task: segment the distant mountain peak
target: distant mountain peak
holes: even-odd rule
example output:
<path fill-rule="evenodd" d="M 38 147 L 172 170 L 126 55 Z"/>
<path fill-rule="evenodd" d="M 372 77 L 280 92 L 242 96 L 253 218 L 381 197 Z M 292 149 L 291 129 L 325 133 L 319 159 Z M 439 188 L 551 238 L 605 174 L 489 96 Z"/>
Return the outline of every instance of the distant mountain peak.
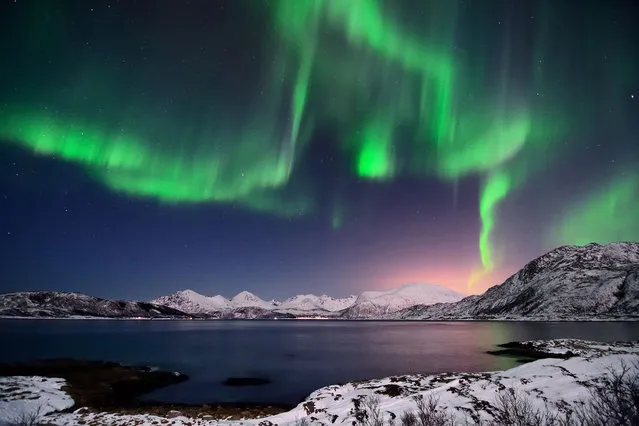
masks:
<path fill-rule="evenodd" d="M 418 298 L 423 297 L 429 297 L 431 293 L 449 294 L 453 298 L 460 296 L 464 296 L 463 294 L 455 291 L 443 286 L 434 284 L 419 282 L 412 282 L 410 283 L 406 283 L 399 286 L 384 290 L 370 291 L 363 292 L 360 296 L 371 297 L 377 297 L 381 295 L 402 294 L 407 296 L 412 295 Z"/>
<path fill-rule="evenodd" d="M 380 291 L 368 291 L 364 292 L 356 299 L 355 303 L 341 315 L 346 318 L 372 318 L 379 317 L 417 305 L 429 305 L 437 303 L 454 302 L 461 300 L 465 295 L 462 294 L 443 286 L 416 282 L 418 283 L 409 283 L 389 289 Z"/>
<path fill-rule="evenodd" d="M 202 295 L 190 289 L 186 289 L 167 296 L 163 296 L 152 300 L 152 303 L 156 303 L 187 312 L 197 314 L 206 314 L 230 308 L 230 302 L 226 299 L 220 296 L 215 296 L 211 297 Z"/>
<path fill-rule="evenodd" d="M 235 308 L 254 307 L 258 307 L 264 309 L 272 309 L 275 307 L 275 303 L 264 301 L 259 297 L 252 293 L 248 291 L 243 291 L 235 295 L 231 300 L 231 305 Z"/>
<path fill-rule="evenodd" d="M 248 291 L 241 291 L 241 292 L 234 296 L 231 300 L 263 300 L 254 294 Z"/>
<path fill-rule="evenodd" d="M 351 296 L 344 298 L 335 298 L 324 295 L 318 296 L 311 294 L 303 294 L 294 296 L 283 301 L 278 307 L 278 309 L 283 310 L 303 312 L 324 311 L 331 313 L 340 311 L 349 307 L 355 302 L 357 296 Z"/>

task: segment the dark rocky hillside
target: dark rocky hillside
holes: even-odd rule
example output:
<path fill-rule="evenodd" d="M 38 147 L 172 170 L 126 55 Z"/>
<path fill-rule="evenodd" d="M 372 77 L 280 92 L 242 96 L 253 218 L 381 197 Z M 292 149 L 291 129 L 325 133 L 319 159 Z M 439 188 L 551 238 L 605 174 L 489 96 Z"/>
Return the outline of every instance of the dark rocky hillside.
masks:
<path fill-rule="evenodd" d="M 394 317 L 400 319 L 518 319 L 560 320 L 601 318 L 639 319 L 639 243 L 623 242 L 605 245 L 591 244 L 584 246 L 563 246 L 549 252 L 530 262 L 502 284 L 488 289 L 484 294 L 467 297 L 456 303 L 444 303 L 428 306 L 414 306 L 397 313 Z"/>

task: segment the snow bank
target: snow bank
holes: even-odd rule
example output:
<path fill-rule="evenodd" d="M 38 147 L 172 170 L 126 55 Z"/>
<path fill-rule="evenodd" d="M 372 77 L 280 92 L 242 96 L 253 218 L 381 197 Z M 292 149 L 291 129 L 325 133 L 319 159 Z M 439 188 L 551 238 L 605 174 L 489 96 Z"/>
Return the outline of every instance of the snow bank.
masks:
<path fill-rule="evenodd" d="M 36 419 L 47 414 L 73 407 L 74 400 L 65 392 L 61 390 L 65 383 L 63 379 L 32 376 L 17 376 L 13 377 L 0 377 L 0 425 L 18 423 L 27 418 Z"/>

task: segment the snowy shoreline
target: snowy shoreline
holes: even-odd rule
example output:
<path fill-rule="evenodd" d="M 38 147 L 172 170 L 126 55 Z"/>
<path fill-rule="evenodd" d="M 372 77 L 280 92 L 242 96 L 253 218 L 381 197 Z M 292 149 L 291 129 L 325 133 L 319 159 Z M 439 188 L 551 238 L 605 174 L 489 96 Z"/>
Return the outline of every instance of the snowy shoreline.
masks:
<path fill-rule="evenodd" d="M 115 317 L 80 316 L 58 317 L 14 316 L 0 316 L 0 320 L 88 320 L 97 321 L 101 320 L 110 321 L 211 321 L 219 322 L 238 321 L 266 321 L 270 322 L 279 321 L 302 321 L 306 322 L 313 321 L 324 322 L 328 321 L 341 322 L 423 322 L 430 323 L 453 322 L 559 322 L 563 323 L 568 322 L 639 322 L 639 317 L 619 318 L 593 318 L 589 317 L 585 318 L 529 318 L 525 317 L 517 318 L 458 318 L 436 319 L 411 319 L 375 318 L 354 318 L 350 319 L 346 318 L 329 317 L 315 318 L 194 318 L 190 319 L 180 318 L 167 318 L 155 317 L 151 318 Z"/>
<path fill-rule="evenodd" d="M 639 342 L 625 342 L 611 344 L 570 339 L 557 340 L 521 342 L 520 345 L 555 357 L 539 359 L 505 371 L 477 373 L 447 373 L 432 375 L 404 375 L 324 387 L 315 391 L 292 410 L 260 419 L 215 419 L 210 416 L 187 417 L 176 411 L 169 415 L 98 413 L 78 407 L 72 412 L 59 412 L 74 406 L 74 401 L 64 389 L 65 380 L 57 378 L 15 376 L 0 378 L 0 424 L 14 422 L 19 416 L 39 410 L 40 421 L 52 425 L 150 425 L 154 424 L 189 425 L 292 425 L 304 422 L 315 424 L 352 424 L 361 414 L 362 407 L 370 397 L 375 397 L 384 425 L 398 420 L 403 413 L 415 411 L 420 397 L 436 400 L 438 410 L 447 414 L 458 424 L 466 424 L 470 421 L 492 422 L 496 401 L 502 391 L 510 388 L 527 397 L 533 407 L 564 415 L 589 395 L 589 390 L 612 372 L 618 372 L 625 368 L 634 369 L 632 374 L 638 374 L 639 362 Z"/>

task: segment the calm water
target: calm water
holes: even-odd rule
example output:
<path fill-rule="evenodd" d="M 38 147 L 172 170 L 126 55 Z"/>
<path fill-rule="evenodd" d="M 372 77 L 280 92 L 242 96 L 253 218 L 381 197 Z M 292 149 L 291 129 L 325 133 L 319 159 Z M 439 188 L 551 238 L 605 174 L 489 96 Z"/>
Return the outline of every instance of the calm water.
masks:
<path fill-rule="evenodd" d="M 328 384 L 407 373 L 434 373 L 448 371 L 482 371 L 504 369 L 515 365 L 515 360 L 484 354 L 497 344 L 517 340 L 556 338 L 578 338 L 607 341 L 622 340 L 639 340 L 639 326 L 634 323 L 435 322 L 237 321 L 156 321 L 0 320 L 0 337 L 4 348 L 0 353 L 1 361 L 54 357 L 67 357 L 108 360 L 132 364 L 150 365 L 186 373 L 192 377 L 190 381 L 158 391 L 148 397 L 173 402 L 205 403 L 210 402 L 272 402 L 295 403 L 314 390 Z M 273 383 L 258 387 L 229 388 L 220 384 L 226 377 L 267 377 Z"/>

